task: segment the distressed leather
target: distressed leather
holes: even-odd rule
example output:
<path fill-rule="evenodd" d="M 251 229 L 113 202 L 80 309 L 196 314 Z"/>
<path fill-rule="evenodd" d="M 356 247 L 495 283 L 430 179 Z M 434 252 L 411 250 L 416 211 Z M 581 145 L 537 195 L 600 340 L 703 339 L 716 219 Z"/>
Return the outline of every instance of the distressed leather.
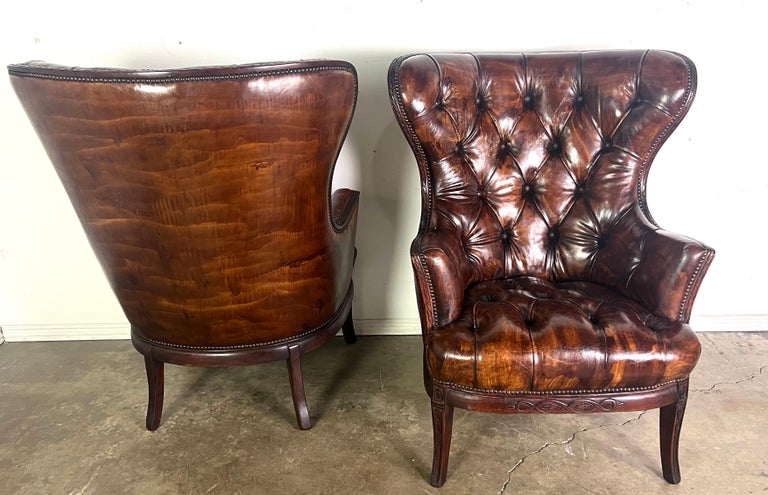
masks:
<path fill-rule="evenodd" d="M 498 391 L 575 391 L 651 387 L 688 376 L 699 357 L 700 345 L 688 322 L 694 298 L 715 251 L 698 241 L 662 230 L 652 219 L 646 203 L 646 178 L 656 153 L 690 108 L 696 89 L 696 72 L 692 61 L 671 51 L 621 51 L 530 54 L 420 54 L 401 57 L 392 63 L 389 76 L 390 94 L 397 119 L 416 156 L 422 180 L 422 217 L 411 251 L 424 334 L 427 371 L 433 381 L 471 389 Z"/>
<path fill-rule="evenodd" d="M 88 238 L 131 325 L 147 341 L 176 348 L 209 349 L 243 349 L 277 344 L 310 335 L 336 321 L 350 304 L 359 193 L 345 188 L 330 193 L 334 167 L 353 115 L 357 96 L 357 75 L 353 65 L 343 61 L 310 61 L 154 70 L 72 68 L 43 63 L 16 64 L 8 67 L 14 89 L 41 139 L 83 225 Z"/>

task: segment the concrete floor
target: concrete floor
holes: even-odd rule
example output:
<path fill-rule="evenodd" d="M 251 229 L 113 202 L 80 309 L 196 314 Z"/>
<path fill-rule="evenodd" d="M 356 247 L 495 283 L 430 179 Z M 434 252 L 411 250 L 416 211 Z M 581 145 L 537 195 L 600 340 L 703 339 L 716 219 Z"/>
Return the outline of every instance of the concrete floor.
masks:
<path fill-rule="evenodd" d="M 146 388 L 143 361 L 128 341 L 45 343 L 6 343 L 0 347 L 0 494 L 297 494 L 598 494 L 768 494 L 768 333 L 702 333 L 703 355 L 693 376 L 680 447 L 682 483 L 674 487 L 662 480 L 658 450 L 658 412 L 590 415 L 491 415 L 456 410 L 448 482 L 439 490 L 428 485 L 432 438 L 428 399 L 421 384 L 420 337 L 363 337 L 351 347 L 338 338 L 304 358 L 304 373 L 314 428 L 300 432 L 295 421 L 284 362 L 244 368 L 210 369 L 166 366 L 166 401 L 162 424 L 155 433 L 144 430 Z"/>

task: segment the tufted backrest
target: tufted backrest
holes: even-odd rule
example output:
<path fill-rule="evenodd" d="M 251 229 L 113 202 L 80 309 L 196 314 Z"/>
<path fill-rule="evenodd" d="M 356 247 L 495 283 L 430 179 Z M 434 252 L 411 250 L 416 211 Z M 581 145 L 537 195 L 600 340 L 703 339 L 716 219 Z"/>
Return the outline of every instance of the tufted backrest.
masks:
<path fill-rule="evenodd" d="M 633 273 L 642 264 L 643 232 L 657 230 L 645 203 L 645 185 L 650 164 L 662 144 L 687 112 L 697 88 L 695 66 L 680 54 L 658 51 L 610 51 L 602 52 L 519 54 L 424 54 L 401 57 L 392 63 L 389 77 L 390 91 L 395 112 L 415 153 L 422 177 L 423 209 L 416 251 L 431 243 L 430 238 L 453 239 L 460 248 L 450 256 L 463 259 L 461 270 L 465 285 L 478 281 L 530 274 L 553 281 L 588 280 L 631 291 Z"/>
<path fill-rule="evenodd" d="M 252 346 L 284 340 L 315 329 L 334 317 L 349 291 L 354 254 L 354 221 L 347 210 L 356 205 L 356 192 L 346 190 L 330 196 L 334 165 L 352 118 L 357 94 L 357 77 L 353 65 L 343 61 L 307 61 L 163 70 L 83 69 L 36 63 L 9 66 L 12 84 L 66 189 L 95 252 L 131 324 L 153 341 L 195 347 Z M 345 218 L 351 227 L 336 222 Z"/>

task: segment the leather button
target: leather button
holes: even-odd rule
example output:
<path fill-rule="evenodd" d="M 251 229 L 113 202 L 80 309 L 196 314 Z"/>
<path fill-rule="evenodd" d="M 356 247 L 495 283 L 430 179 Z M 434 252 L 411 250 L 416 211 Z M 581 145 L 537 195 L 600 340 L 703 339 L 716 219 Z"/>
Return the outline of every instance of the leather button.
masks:
<path fill-rule="evenodd" d="M 533 98 L 530 94 L 526 94 L 523 99 L 523 104 L 524 108 L 529 109 L 533 108 Z"/>
<path fill-rule="evenodd" d="M 517 155 L 519 151 L 512 143 L 511 139 L 508 136 L 502 139 L 499 145 L 499 153 L 503 155 L 505 154 L 509 154 L 513 156 Z"/>
<path fill-rule="evenodd" d="M 524 197 L 529 197 L 533 196 L 535 191 L 533 185 L 528 183 L 524 184 L 522 189 L 522 193 Z"/>
<path fill-rule="evenodd" d="M 586 190 L 584 185 L 582 184 L 577 184 L 575 189 L 574 190 L 574 197 L 576 198 L 580 198 L 584 195 L 585 191 Z"/>

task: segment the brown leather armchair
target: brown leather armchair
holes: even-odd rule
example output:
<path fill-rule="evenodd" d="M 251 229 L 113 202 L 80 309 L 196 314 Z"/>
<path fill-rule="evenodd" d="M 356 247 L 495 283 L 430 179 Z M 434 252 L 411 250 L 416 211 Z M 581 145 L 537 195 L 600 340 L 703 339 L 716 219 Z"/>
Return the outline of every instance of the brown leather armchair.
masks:
<path fill-rule="evenodd" d="M 33 63 L 8 66 L 12 84 L 67 191 L 93 249 L 131 325 L 132 342 L 145 359 L 149 388 L 147 429 L 158 428 L 163 407 L 164 363 L 211 367 L 239 366 L 286 359 L 297 420 L 302 429 L 311 428 L 299 357 L 320 346 L 342 329 L 347 343 L 355 340 L 351 312 L 354 248 L 359 192 L 342 188 L 330 194 L 334 166 L 353 115 L 357 94 L 357 76 L 353 65 L 342 61 L 297 62 L 158 70 L 88 69 Z"/>
<path fill-rule="evenodd" d="M 679 483 L 678 442 L 686 401 L 689 376 L 700 354 L 700 344 L 688 322 L 695 295 L 715 252 L 697 241 L 662 230 L 652 219 L 646 203 L 646 179 L 653 157 L 690 108 L 697 84 L 694 64 L 682 55 L 660 51 L 613 51 L 603 52 L 531 54 L 417 54 L 394 59 L 389 71 L 389 90 L 395 115 L 417 159 L 422 183 L 422 211 L 420 225 L 411 252 L 423 332 L 425 383 L 431 399 L 434 430 L 434 453 L 431 483 L 440 487 L 446 479 L 454 407 L 496 413 L 584 413 L 660 409 L 661 454 L 664 479 Z"/>

